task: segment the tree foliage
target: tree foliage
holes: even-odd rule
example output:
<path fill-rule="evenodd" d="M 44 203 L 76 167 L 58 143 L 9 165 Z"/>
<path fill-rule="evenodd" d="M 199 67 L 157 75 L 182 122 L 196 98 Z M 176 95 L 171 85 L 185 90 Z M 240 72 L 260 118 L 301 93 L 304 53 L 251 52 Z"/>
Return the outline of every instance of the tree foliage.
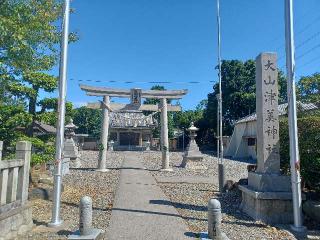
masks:
<path fill-rule="evenodd" d="M 56 23 L 61 19 L 62 13 L 62 4 L 54 0 L 29 0 L 23 1 L 7 0 L 3 0 L 0 4 L 0 77 L 4 89 L 11 95 L 28 101 L 28 111 L 33 117 L 34 121 L 36 117 L 36 108 L 38 95 L 41 89 L 47 92 L 51 92 L 55 90 L 57 86 L 57 77 L 48 72 L 58 63 L 59 46 L 61 35 L 61 25 Z M 76 40 L 76 35 L 72 33 L 69 38 L 70 42 Z M 32 135 L 32 128 L 30 127 L 29 135 Z"/>
<path fill-rule="evenodd" d="M 23 107 L 24 106 L 0 105 L 0 140 L 4 141 L 4 147 L 10 146 L 12 142 L 16 141 L 18 137 L 22 135 L 23 134 L 18 131 L 17 132 L 17 127 L 25 127 L 29 125 L 32 121 L 32 116 L 25 111 Z"/>
<path fill-rule="evenodd" d="M 85 107 L 81 107 L 74 110 L 74 114 L 73 121 L 74 119 L 74 124 L 78 126 L 78 128 L 75 132 L 80 133 L 88 134 L 91 136 L 95 137 L 99 137 L 100 136 L 101 128 L 102 116 L 102 112 L 98 109 L 90 109 Z"/>
<path fill-rule="evenodd" d="M 30 137 L 25 137 L 22 129 L 28 128 L 31 131 L 32 121 L 37 120 L 43 121 L 52 125 L 56 125 L 56 106 L 50 109 L 48 105 L 48 101 L 52 103 L 57 100 L 45 100 L 38 104 L 39 91 L 51 92 L 55 90 L 57 86 L 57 77 L 50 73 L 53 68 L 57 65 L 60 53 L 59 49 L 61 34 L 62 2 L 54 0 L 27 0 L 23 1 L 13 0 L 2 0 L 0 3 L 0 112 L 0 139 L 4 141 L 5 146 L 13 146 L 17 140 L 29 140 L 33 143 L 34 151 L 32 158 L 33 162 L 39 163 L 42 160 L 47 160 L 53 156 L 52 138 L 51 140 L 32 137 L 32 131 L 28 133 Z M 76 34 L 71 33 L 69 37 L 70 42 L 77 40 Z M 40 104 L 41 111 L 37 113 L 36 108 Z M 67 105 L 67 113 L 71 111 L 70 106 Z M 49 141 L 51 145 L 47 145 Z"/>
<path fill-rule="evenodd" d="M 237 60 L 224 60 L 222 63 L 222 88 L 223 114 L 224 134 L 229 135 L 232 133 L 232 124 L 237 120 L 254 112 L 255 112 L 256 103 L 255 72 L 255 63 L 252 59 L 244 62 Z M 209 131 L 204 135 L 208 135 L 213 140 L 212 131 L 215 132 L 217 121 L 217 98 L 219 91 L 219 86 L 217 82 L 213 87 L 213 92 L 208 94 L 208 101 L 207 106 L 204 112 L 204 117 L 205 121 L 202 127 Z M 279 102 L 286 102 L 286 80 L 281 71 L 280 70 L 278 75 L 279 89 Z"/>
<path fill-rule="evenodd" d="M 56 126 L 58 118 L 58 99 L 56 98 L 45 98 L 40 101 L 39 101 L 37 105 L 41 107 L 41 110 L 36 113 L 36 120 L 40 121 L 47 124 L 54 126 Z M 66 123 L 70 122 L 70 121 L 74 114 L 73 105 L 71 102 L 66 102 L 66 108 L 65 121 Z"/>
<path fill-rule="evenodd" d="M 320 73 L 316 73 L 310 76 L 301 77 L 298 83 L 298 95 L 299 99 L 305 102 L 320 103 Z"/>
<path fill-rule="evenodd" d="M 319 150 L 320 142 L 320 116 L 305 116 L 298 119 L 298 130 L 299 144 L 300 162 L 301 174 L 307 187 L 314 189 L 320 190 L 320 148 Z M 283 118 L 280 122 L 280 151 L 281 167 L 284 172 L 289 173 L 290 171 L 290 160 L 289 143 L 288 122 L 287 118 Z"/>

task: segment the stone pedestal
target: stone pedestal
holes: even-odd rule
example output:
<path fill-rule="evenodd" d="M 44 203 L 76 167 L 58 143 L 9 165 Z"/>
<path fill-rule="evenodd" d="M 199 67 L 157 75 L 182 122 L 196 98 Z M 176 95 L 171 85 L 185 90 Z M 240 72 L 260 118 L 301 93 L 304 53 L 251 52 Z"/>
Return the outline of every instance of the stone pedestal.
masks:
<path fill-rule="evenodd" d="M 270 224 L 285 223 L 283 224 L 291 223 L 293 220 L 292 197 L 292 193 L 289 191 L 278 192 L 270 191 L 258 191 L 250 187 L 249 185 L 245 186 L 240 185 L 239 188 L 242 192 L 242 202 L 240 206 L 241 210 L 243 211 L 254 219 L 262 221 Z"/>
<path fill-rule="evenodd" d="M 291 223 L 293 219 L 292 197 L 290 176 L 284 176 L 280 174 L 279 136 L 278 95 L 278 86 L 277 81 L 278 75 L 276 63 L 276 54 L 270 53 L 263 53 L 256 58 L 256 100 L 257 122 L 257 167 L 256 172 L 248 172 L 248 185 L 238 186 L 242 192 L 242 198 L 241 209 L 250 216 L 256 220 L 260 220 L 267 223 Z"/>
<path fill-rule="evenodd" d="M 191 123 L 191 127 L 188 129 L 190 138 L 190 141 L 188 145 L 184 154 L 182 163 L 182 167 L 192 169 L 202 169 L 205 167 L 201 165 L 201 162 L 203 158 L 203 156 L 199 150 L 199 148 L 195 140 L 196 135 L 196 131 L 198 131 L 198 128 L 195 127 L 193 123 Z"/>
<path fill-rule="evenodd" d="M 248 185 L 240 185 L 239 188 L 242 192 L 242 202 L 240 206 L 241 209 L 255 220 L 259 220 L 268 223 L 272 224 L 279 223 L 291 223 L 293 219 L 292 198 L 291 185 L 290 180 L 290 176 L 285 176 L 278 174 L 268 174 L 264 173 L 248 172 Z"/>
<path fill-rule="evenodd" d="M 79 152 L 78 153 L 78 148 L 75 143 L 73 139 L 71 138 L 67 139 L 66 138 L 64 145 L 64 157 L 70 159 L 70 167 L 75 168 L 79 168 L 81 165 L 80 156 L 81 156 Z"/>
<path fill-rule="evenodd" d="M 0 214 L 0 224 L 1 228 L 0 235 L 0 239 L 15 239 L 19 236 L 24 236 L 31 230 L 33 226 L 32 215 L 32 207 L 30 203 L 27 203 L 26 205 L 15 208 L 13 208 L 10 210 L 4 213 Z"/>

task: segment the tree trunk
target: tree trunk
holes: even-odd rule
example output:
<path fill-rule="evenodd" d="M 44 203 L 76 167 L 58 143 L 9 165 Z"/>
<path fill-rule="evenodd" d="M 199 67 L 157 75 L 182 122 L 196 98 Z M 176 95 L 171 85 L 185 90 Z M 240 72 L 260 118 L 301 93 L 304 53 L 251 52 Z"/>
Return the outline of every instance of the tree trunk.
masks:
<path fill-rule="evenodd" d="M 32 87 L 35 92 L 35 95 L 29 97 L 29 107 L 28 111 L 32 116 L 32 122 L 29 126 L 27 130 L 27 136 L 29 137 L 33 137 L 33 129 L 34 123 L 36 119 L 36 107 L 38 92 L 39 88 L 38 88 L 34 86 Z"/>

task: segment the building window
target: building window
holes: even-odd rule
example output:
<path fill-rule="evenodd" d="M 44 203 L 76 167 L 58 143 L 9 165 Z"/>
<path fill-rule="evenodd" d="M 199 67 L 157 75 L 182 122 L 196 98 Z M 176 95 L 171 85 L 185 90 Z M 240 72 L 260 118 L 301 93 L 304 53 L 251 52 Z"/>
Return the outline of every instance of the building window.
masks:
<path fill-rule="evenodd" d="M 255 146 L 256 143 L 256 139 L 254 138 L 248 138 L 248 146 Z"/>

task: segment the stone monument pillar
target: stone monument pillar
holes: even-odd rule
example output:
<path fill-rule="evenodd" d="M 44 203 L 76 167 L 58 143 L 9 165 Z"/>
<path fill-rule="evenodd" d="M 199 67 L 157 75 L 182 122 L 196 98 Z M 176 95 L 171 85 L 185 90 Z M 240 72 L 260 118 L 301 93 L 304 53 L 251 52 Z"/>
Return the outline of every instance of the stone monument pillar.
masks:
<path fill-rule="evenodd" d="M 200 161 L 202 161 L 203 157 L 203 156 L 199 150 L 199 148 L 195 140 L 195 138 L 197 135 L 196 133 L 199 129 L 195 127 L 193 122 L 192 122 L 190 127 L 186 130 L 189 132 L 190 141 L 188 145 L 184 154 L 182 163 L 182 167 L 193 169 L 198 169 L 202 167 L 200 166 L 198 166 Z"/>
<path fill-rule="evenodd" d="M 168 126 L 167 107 L 167 101 L 165 98 L 161 98 L 161 140 L 162 160 L 162 170 L 165 171 L 172 171 L 171 167 L 170 169 L 169 158 L 169 147 L 168 130 Z"/>
<path fill-rule="evenodd" d="M 104 106 L 103 107 L 103 114 L 102 129 L 100 143 L 100 152 L 99 156 L 98 169 L 97 171 L 105 172 L 109 170 L 106 167 L 107 158 L 108 142 L 109 121 L 109 110 Z M 109 96 L 104 96 L 103 99 L 104 105 L 108 106 L 110 105 L 110 100 Z"/>
<path fill-rule="evenodd" d="M 280 175 L 279 135 L 278 95 L 278 74 L 276 62 L 276 53 L 261 53 L 256 60 L 256 100 L 257 122 L 257 171 L 248 173 L 248 185 L 240 186 L 242 193 L 242 198 L 241 209 L 256 220 L 260 220 L 269 223 L 288 223 L 292 221 L 292 217 L 293 210 L 291 201 L 292 197 L 290 180 L 289 176 Z"/>

